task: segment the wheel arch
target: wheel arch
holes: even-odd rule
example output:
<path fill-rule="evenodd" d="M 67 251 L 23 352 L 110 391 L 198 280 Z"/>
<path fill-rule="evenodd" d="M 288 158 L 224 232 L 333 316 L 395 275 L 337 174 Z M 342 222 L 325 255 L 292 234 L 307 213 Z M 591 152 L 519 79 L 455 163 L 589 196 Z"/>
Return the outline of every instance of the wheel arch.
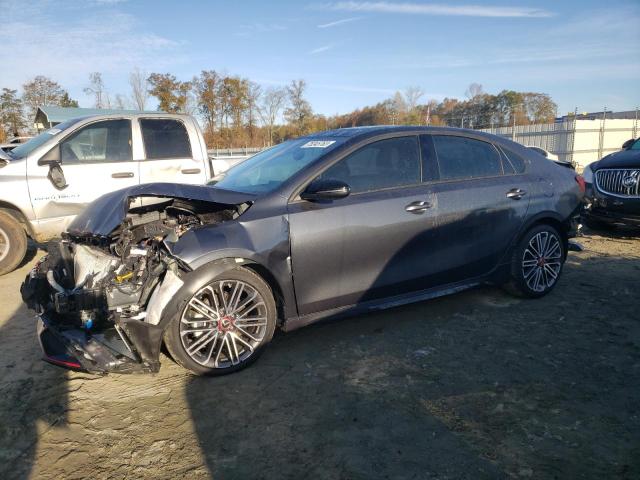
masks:
<path fill-rule="evenodd" d="M 29 237 L 34 238 L 34 233 L 31 224 L 21 209 L 14 205 L 8 202 L 0 200 L 0 210 L 5 212 L 12 216 L 22 227 Z"/>
<path fill-rule="evenodd" d="M 561 216 L 554 212 L 548 211 L 550 212 L 542 212 L 529 220 L 523 227 L 514 244 L 517 245 L 527 233 L 533 228 L 539 225 L 549 225 L 556 229 L 562 238 L 565 259 L 567 255 L 569 236 L 570 224 L 569 220 L 564 220 Z"/>

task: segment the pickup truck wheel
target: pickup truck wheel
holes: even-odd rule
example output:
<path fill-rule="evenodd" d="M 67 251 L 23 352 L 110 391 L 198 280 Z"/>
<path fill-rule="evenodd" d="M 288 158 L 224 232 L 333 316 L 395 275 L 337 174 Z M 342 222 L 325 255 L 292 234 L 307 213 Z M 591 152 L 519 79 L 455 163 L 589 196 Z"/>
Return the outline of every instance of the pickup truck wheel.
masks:
<path fill-rule="evenodd" d="M 271 289 L 262 278 L 250 270 L 240 267 L 235 267 L 207 280 L 190 298 L 175 298 L 179 305 L 185 303 L 183 308 L 171 321 L 164 335 L 165 345 L 175 361 L 197 375 L 221 375 L 237 371 L 253 363 L 273 337 L 276 323 L 276 307 Z"/>
<path fill-rule="evenodd" d="M 20 223 L 16 221 L 14 217 L 4 211 L 0 211 L 0 276 L 12 271 L 17 267 L 24 258 L 27 248 L 27 237 L 25 232 Z"/>

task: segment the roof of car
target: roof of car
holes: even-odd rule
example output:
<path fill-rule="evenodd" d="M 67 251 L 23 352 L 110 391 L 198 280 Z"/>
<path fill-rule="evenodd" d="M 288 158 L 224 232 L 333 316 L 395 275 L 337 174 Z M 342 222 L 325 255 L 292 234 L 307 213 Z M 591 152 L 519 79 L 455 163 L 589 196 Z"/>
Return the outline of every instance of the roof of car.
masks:
<path fill-rule="evenodd" d="M 354 139 L 358 138 L 362 139 L 390 133 L 444 133 L 448 132 L 469 134 L 482 137 L 495 137 L 479 131 L 459 128 L 447 127 L 440 127 L 403 125 L 399 126 L 389 125 L 380 125 L 376 126 L 368 126 L 344 128 L 330 130 L 309 134 L 306 138 L 312 138 L 316 139 L 320 138 L 343 137 Z"/>

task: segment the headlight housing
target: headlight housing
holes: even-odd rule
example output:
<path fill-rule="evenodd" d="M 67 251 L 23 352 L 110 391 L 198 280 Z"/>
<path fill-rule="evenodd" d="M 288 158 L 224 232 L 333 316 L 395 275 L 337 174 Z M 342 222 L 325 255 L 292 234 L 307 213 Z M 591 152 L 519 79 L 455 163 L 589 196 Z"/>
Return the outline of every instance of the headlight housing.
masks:
<path fill-rule="evenodd" d="M 593 172 L 590 165 L 587 165 L 584 169 L 582 175 L 584 179 L 585 183 L 593 184 Z"/>

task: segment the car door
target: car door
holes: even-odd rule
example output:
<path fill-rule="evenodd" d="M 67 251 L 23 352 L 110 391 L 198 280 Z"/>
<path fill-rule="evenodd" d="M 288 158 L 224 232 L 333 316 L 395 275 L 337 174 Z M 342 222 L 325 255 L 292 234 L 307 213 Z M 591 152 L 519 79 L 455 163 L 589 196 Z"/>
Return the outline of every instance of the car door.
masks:
<path fill-rule="evenodd" d="M 341 180 L 351 187 L 351 194 L 345 198 L 326 202 L 310 202 L 295 198 L 289 205 L 292 268 L 298 308 L 302 315 L 378 299 L 421 289 L 419 279 L 425 275 L 423 268 L 434 251 L 432 231 L 435 221 L 436 200 L 429 187 L 421 182 L 421 162 L 417 136 L 404 136 L 377 141 L 364 146 L 330 166 L 319 176 L 318 180 Z"/>
<path fill-rule="evenodd" d="M 206 172 L 204 168 L 204 159 L 200 158 L 199 143 L 199 138 L 190 138 L 190 134 L 185 124 L 182 120 L 170 118 L 140 118 L 139 123 L 145 154 L 144 159 L 140 164 L 140 183 L 165 182 L 196 184 L 204 184 L 206 177 Z M 195 136 L 194 132 L 190 133 Z"/>
<path fill-rule="evenodd" d="M 523 224 L 529 206 L 531 180 L 524 170 L 524 164 L 514 167 L 501 150 L 490 142 L 458 135 L 434 135 L 425 137 L 423 144 L 432 144 L 437 157 L 439 181 L 434 184 L 433 189 L 438 205 L 438 214 L 435 232 L 440 253 L 436 260 L 439 274 L 435 281 L 440 285 L 473 278 L 490 272 L 500 261 Z"/>
<path fill-rule="evenodd" d="M 28 166 L 28 183 L 32 204 L 37 220 L 44 232 L 48 232 L 47 225 L 51 225 L 50 235 L 59 235 L 69 222 L 91 202 L 103 194 L 122 188 L 138 184 L 139 179 L 137 162 L 132 159 L 132 136 L 131 121 L 127 119 L 110 119 L 93 122 L 80 128 L 63 139 L 49 154 L 45 154 L 44 159 L 51 153 L 58 160 L 67 186 L 58 189 L 50 178 L 51 166 L 37 159 L 30 159 Z"/>

